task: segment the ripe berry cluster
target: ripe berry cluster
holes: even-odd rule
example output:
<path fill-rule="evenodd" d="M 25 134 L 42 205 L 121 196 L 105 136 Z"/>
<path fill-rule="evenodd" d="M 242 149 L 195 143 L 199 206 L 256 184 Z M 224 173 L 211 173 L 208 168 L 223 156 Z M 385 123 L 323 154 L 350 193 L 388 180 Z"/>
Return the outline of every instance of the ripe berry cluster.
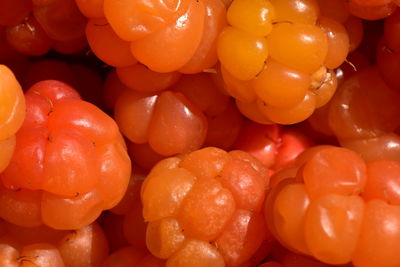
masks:
<path fill-rule="evenodd" d="M 400 1 L 393 0 L 0 0 L 0 266 L 85 267 L 294 267 L 328 266 L 363 267 L 399 267 L 400 260 L 400 84 Z"/>

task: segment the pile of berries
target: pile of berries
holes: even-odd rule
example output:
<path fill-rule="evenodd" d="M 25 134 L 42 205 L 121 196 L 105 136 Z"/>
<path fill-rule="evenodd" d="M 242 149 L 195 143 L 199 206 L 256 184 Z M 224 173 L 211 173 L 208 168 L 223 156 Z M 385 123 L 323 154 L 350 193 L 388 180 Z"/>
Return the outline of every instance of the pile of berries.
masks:
<path fill-rule="evenodd" d="M 81 267 L 311 267 L 315 266 L 400 267 L 400 62 L 400 0 L 0 0 L 0 266 Z"/>

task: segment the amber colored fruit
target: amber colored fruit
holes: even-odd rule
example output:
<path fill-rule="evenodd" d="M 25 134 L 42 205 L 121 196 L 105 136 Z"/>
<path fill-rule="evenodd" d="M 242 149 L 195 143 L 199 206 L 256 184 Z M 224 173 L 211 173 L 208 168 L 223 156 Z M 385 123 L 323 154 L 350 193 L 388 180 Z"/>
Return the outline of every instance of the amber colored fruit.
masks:
<path fill-rule="evenodd" d="M 45 224 L 58 229 L 71 229 L 80 228 L 89 224 L 95 220 L 103 209 L 108 209 L 116 205 L 123 196 L 129 181 L 131 166 L 124 142 L 115 122 L 95 106 L 80 99 L 78 94 L 73 88 L 62 82 L 50 80 L 37 83 L 26 93 L 27 113 L 24 123 L 17 134 L 16 149 L 10 164 L 1 175 L 1 179 L 10 195 L 3 200 L 4 204 L 9 199 L 14 199 L 14 205 L 22 207 L 19 203 L 18 198 L 37 194 L 42 200 L 31 203 L 39 206 L 41 219 Z M 37 224 L 37 217 L 19 223 L 32 223 Z M 13 209 L 23 217 L 33 213 L 24 213 L 22 208 L 20 211 Z M 24 189 L 31 193 L 17 197 Z M 13 206 L 6 205 L 6 210 Z M 74 105 L 73 111 L 69 108 Z"/>
<path fill-rule="evenodd" d="M 362 229 L 359 238 L 356 251 L 353 256 L 353 262 L 357 267 L 357 265 L 369 267 L 370 266 L 395 266 L 400 264 L 400 257 L 393 245 L 398 242 L 400 234 L 398 226 L 400 222 L 400 207 L 396 205 L 391 205 L 379 199 L 369 201 L 365 204 L 365 208 Z"/>
<path fill-rule="evenodd" d="M 157 95 L 142 95 L 126 90 L 118 97 L 115 108 L 115 113 L 114 115 L 122 133 L 131 141 L 137 143 L 144 143 L 147 141 L 148 129 L 150 122 L 151 117 L 154 111 L 154 106 L 157 99 Z M 133 124 L 136 127 L 132 127 Z M 140 124 L 137 122 L 141 122 Z"/>
<path fill-rule="evenodd" d="M 227 19 L 230 25 L 234 27 L 257 36 L 266 36 L 271 32 L 272 28 L 272 22 L 275 18 L 275 10 L 273 4 L 269 1 L 257 1 L 235 0 L 229 7 L 227 14 Z"/>
<path fill-rule="evenodd" d="M 181 92 L 188 100 L 199 108 L 206 116 L 208 125 L 206 138 L 204 142 L 204 146 L 214 146 L 229 150 L 237 136 L 239 130 L 242 124 L 243 118 L 234 104 L 229 97 L 221 93 L 212 77 L 212 75 L 208 73 L 200 73 L 192 75 L 183 75 L 170 89 L 177 92 Z"/>
<path fill-rule="evenodd" d="M 217 43 L 218 37 L 220 33 L 227 24 L 226 14 L 226 10 L 221 0 L 203 0 L 205 5 L 205 15 L 202 39 L 194 54 L 190 59 L 184 66 L 179 69 L 180 72 L 188 74 L 192 74 L 201 72 L 213 67 L 218 61 L 217 54 Z"/>
<path fill-rule="evenodd" d="M 232 96 L 236 99 L 242 102 L 249 103 L 253 103 L 256 99 L 256 95 L 253 88 L 252 80 L 241 80 L 237 78 L 232 74 L 223 66 L 221 66 L 218 73 L 221 77 L 223 84 L 223 90 L 228 94 Z"/>
<path fill-rule="evenodd" d="M 315 24 L 320 12 L 317 0 L 270 0 L 275 10 L 276 15 L 275 20 L 276 23 L 283 22 L 287 22 L 303 24 Z"/>
<path fill-rule="evenodd" d="M 223 67 L 235 77 L 240 80 L 251 80 L 263 69 L 264 63 L 268 55 L 268 45 L 266 39 L 262 36 L 255 36 L 239 29 L 229 26 L 224 29 L 220 35 L 218 41 L 218 57 Z"/>
<path fill-rule="evenodd" d="M 312 77 L 316 74 L 317 76 L 316 80 L 314 77 L 315 84 L 311 89 L 311 90 L 315 97 L 316 103 L 316 109 L 325 107 L 329 102 L 332 98 L 335 93 L 338 86 L 338 80 L 336 74 L 331 70 L 327 71 L 324 67 L 323 69 L 322 67 L 323 71 L 321 76 L 319 76 L 318 70 Z"/>
<path fill-rule="evenodd" d="M 253 84 L 254 89 L 258 97 L 267 104 L 276 107 L 291 107 L 301 102 L 305 96 L 310 86 L 311 78 L 307 73 L 297 71 L 293 68 L 289 68 L 282 64 L 274 60 L 269 59 L 266 63 L 264 70 L 260 72 L 258 76 L 254 79 Z"/>
<path fill-rule="evenodd" d="M 316 98 L 314 94 L 310 91 L 308 91 L 300 102 L 293 106 L 289 107 L 276 107 L 268 105 L 262 101 L 257 101 L 258 108 L 267 118 L 276 123 L 288 125 L 289 124 L 294 124 L 306 120 L 314 111 L 316 107 Z"/>
<path fill-rule="evenodd" d="M 383 160 L 398 160 L 400 153 L 400 136 L 395 133 L 388 133 L 375 137 L 362 139 L 344 140 L 340 141 L 341 145 L 359 153 L 366 161 Z"/>
<path fill-rule="evenodd" d="M 1 182 L 0 187 L 1 196 L 0 194 L 0 214 L 1 218 L 9 222 L 16 224 L 20 226 L 29 227 L 34 227 L 42 225 L 41 213 L 41 209 L 40 205 L 42 197 L 42 192 L 38 191 L 33 191 L 25 189 L 22 189 L 18 191 L 6 189 Z"/>
<path fill-rule="evenodd" d="M 153 158 L 157 159 L 163 156 L 169 156 L 180 153 L 186 153 L 200 148 L 205 143 L 208 126 L 207 117 L 216 116 L 223 113 L 227 107 L 228 98 L 217 91 L 210 78 L 205 74 L 195 74 L 197 75 L 182 77 L 175 85 L 166 90 L 156 93 L 141 93 L 131 90 L 126 90 L 119 97 L 115 109 L 115 118 L 122 132 L 130 141 L 139 145 L 133 145 L 132 152 L 137 151 L 143 151 L 148 159 Z M 232 115 L 236 119 L 232 120 L 240 122 L 241 116 L 237 113 Z M 140 164 L 146 168 L 150 164 Z M 155 153 L 149 151 L 149 146 Z M 160 80 L 160 85 L 164 82 Z M 218 129 L 214 132 L 218 133 Z"/>
<path fill-rule="evenodd" d="M 39 243 L 24 247 L 21 253 L 19 262 L 21 267 L 39 266 L 48 267 L 63 267 L 65 266 L 63 262 L 62 258 L 59 252 L 56 247 L 50 244 L 46 243 Z"/>
<path fill-rule="evenodd" d="M 153 71 L 148 68 L 144 65 L 140 64 L 136 64 L 126 67 L 120 67 L 116 69 L 117 74 L 120 80 L 123 84 L 131 89 L 135 90 L 139 92 L 153 92 L 160 91 L 166 89 L 171 86 L 178 81 L 181 76 L 180 72 L 175 72 L 161 73 Z"/>
<path fill-rule="evenodd" d="M 4 233 L 2 233 L 2 237 L 0 237 L 1 242 L 0 247 L 0 264 L 4 265 L 5 266 L 19 266 L 19 264 L 17 260 L 19 256 L 19 252 L 22 248 L 22 246 L 18 241 L 13 238 L 9 236 L 4 236 Z"/>
<path fill-rule="evenodd" d="M 7 40 L 12 47 L 17 51 L 23 54 L 34 56 L 38 56 L 46 54 L 51 48 L 53 44 L 53 40 L 51 40 L 45 32 L 42 27 L 35 18 L 30 16 L 24 21 L 19 24 L 7 28 Z"/>
<path fill-rule="evenodd" d="M 364 206 L 364 202 L 362 198 L 358 196 L 346 196 L 334 194 L 327 194 L 311 202 L 307 211 L 307 215 L 305 223 L 305 235 L 308 246 L 312 255 L 319 260 L 332 264 L 344 264 L 350 262 L 357 246 L 363 220 Z"/>
<path fill-rule="evenodd" d="M 305 24 L 295 24 L 282 22 L 275 25 L 271 33 L 268 37 L 267 37 L 270 57 L 279 62 L 289 67 L 309 73 L 316 71 L 321 66 L 322 66 L 326 58 L 328 51 L 328 40 L 323 30 L 317 26 Z"/>
<path fill-rule="evenodd" d="M 364 189 L 367 178 L 367 174 L 366 165 L 363 159 L 356 153 L 348 149 L 342 148 L 328 148 L 318 152 L 310 158 L 303 168 L 302 175 L 308 193 L 312 199 L 331 193 L 346 195 L 357 195 Z"/>
<path fill-rule="evenodd" d="M 109 0 L 104 0 L 104 13 L 111 26 L 120 38 L 126 41 L 133 41 L 147 36 L 161 29 L 172 22 L 184 13 L 187 9 L 190 1 L 177 1 L 175 0 L 166 2 L 162 1 L 154 0 L 146 2 L 139 0 L 132 1 L 130 0 L 117 1 Z"/>
<path fill-rule="evenodd" d="M 24 100 L 22 89 L 11 70 L 4 65 L 0 65 L 0 76 L 2 77 L 0 81 L 0 105 L 2 108 L 0 115 L 0 173 L 5 169 L 11 160 L 15 148 L 16 142 L 15 134 L 22 124 L 25 117 L 25 98 Z"/>
<path fill-rule="evenodd" d="M 336 135 L 340 140 L 374 138 L 386 133 L 392 132 L 399 126 L 398 122 L 395 118 L 399 116 L 400 112 L 398 103 L 400 99 L 400 94 L 387 86 L 375 66 L 360 70 L 357 74 L 352 76 L 343 83 L 333 98 L 330 105 L 329 120 L 329 125 Z"/>
<path fill-rule="evenodd" d="M 255 122 L 262 124 L 273 124 L 274 122 L 266 117 L 263 113 L 258 107 L 258 106 L 257 102 L 250 102 L 250 103 L 239 101 L 241 100 L 236 100 L 236 104 L 241 113 L 246 117 Z"/>
<path fill-rule="evenodd" d="M 166 92 L 161 94 L 157 100 L 157 105 L 154 110 L 153 118 L 149 126 L 149 144 L 157 153 L 164 155 L 172 155 L 178 153 L 183 153 L 199 148 L 204 140 L 207 127 L 205 121 L 204 115 L 199 112 L 182 94 L 169 92 Z M 166 139 L 170 141 L 167 143 L 163 141 Z"/>
<path fill-rule="evenodd" d="M 166 266 L 238 266 L 248 261 L 258 250 L 267 238 L 264 218 L 261 212 L 269 179 L 267 169 L 259 162 L 247 153 L 238 150 L 229 152 L 213 147 L 207 147 L 178 157 L 168 158 L 161 161 L 152 169 L 144 181 L 141 191 L 144 219 L 148 222 L 146 236 L 147 247 L 155 256 L 167 260 Z"/>
<path fill-rule="evenodd" d="M 324 66 L 328 68 L 333 69 L 339 67 L 344 61 L 348 55 L 350 43 L 348 35 L 346 30 L 344 26 L 338 22 L 332 19 L 324 17 L 320 17 L 318 20 L 318 24 L 324 31 L 327 36 L 328 42 L 328 52 L 324 62 Z"/>
<path fill-rule="evenodd" d="M 186 239 L 184 234 L 182 233 L 182 229 L 178 221 L 174 218 L 164 218 L 159 220 L 148 223 L 146 233 L 146 241 L 147 247 L 152 254 L 159 258 L 163 259 L 167 259 L 173 255 L 177 251 L 182 247 Z"/>
<path fill-rule="evenodd" d="M 102 228 L 96 223 L 71 232 L 59 240 L 57 247 L 66 266 L 82 267 L 89 266 L 101 266 L 101 263 L 104 261 L 108 254 L 109 248 L 108 242 Z"/>
<path fill-rule="evenodd" d="M 271 258 L 280 260 L 283 266 L 329 266 L 333 265 L 356 266 L 397 266 L 399 258 L 394 249 L 390 246 L 398 241 L 399 235 L 398 227 L 399 219 L 398 195 L 395 189 L 400 165 L 398 161 L 388 160 L 378 160 L 366 162 L 356 153 L 346 148 L 325 145 L 311 148 L 299 156 L 296 166 L 282 170 L 274 175 L 271 180 L 273 186 L 267 198 L 264 208 L 264 215 L 270 230 L 277 240 L 286 248 L 293 252 L 280 254 Z M 311 258 L 316 258 L 322 262 L 315 261 Z M 311 173 L 316 176 L 311 179 Z"/>
<path fill-rule="evenodd" d="M 265 237 L 266 226 L 262 214 L 244 210 L 237 210 L 233 216 L 230 223 L 227 226 L 223 234 L 216 239 L 215 243 L 223 257 L 227 266 L 233 266 L 238 262 L 242 262 L 252 256 L 254 252 L 261 244 Z M 262 231 L 258 230 L 262 229 Z"/>
<path fill-rule="evenodd" d="M 224 188 L 221 183 L 213 179 L 206 179 L 208 180 L 197 181 L 184 199 L 180 206 L 180 211 L 178 215 L 178 219 L 181 223 L 181 224 L 186 236 L 202 240 L 209 241 L 217 238 L 233 215 L 236 206 L 233 195 L 229 190 Z M 208 208 L 213 204 L 213 209 Z"/>
<path fill-rule="evenodd" d="M 61 1 L 51 1 L 51 3 L 47 3 L 39 6 L 34 4 L 33 14 L 46 33 L 50 38 L 54 40 L 63 41 L 75 39 L 84 36 L 85 32 L 86 19 L 79 10 L 74 0 L 65 0 Z"/>
<path fill-rule="evenodd" d="M 295 182 L 294 179 L 288 179 L 283 181 L 276 186 L 274 188 L 268 196 L 264 211 L 264 215 L 268 223 L 269 228 L 279 242 L 286 247 L 296 252 L 309 253 L 309 250 L 306 242 L 304 230 L 305 224 L 305 216 L 310 203 L 310 199 L 303 184 Z M 296 210 L 292 208 L 296 206 Z"/>
<path fill-rule="evenodd" d="M 368 179 L 363 193 L 363 197 L 368 200 L 376 199 L 380 199 L 385 201 L 390 204 L 397 205 L 400 203 L 399 193 L 397 190 L 398 178 L 398 174 L 400 170 L 400 164 L 398 161 L 390 160 L 378 160 L 367 163 L 367 167 Z"/>
<path fill-rule="evenodd" d="M 90 46 L 94 54 L 106 63 L 112 66 L 120 67 L 124 67 L 136 64 L 137 60 L 133 57 L 130 50 L 130 46 L 129 42 L 123 40 L 118 37 L 108 23 L 103 17 L 98 19 L 91 19 L 87 22 L 86 27 L 86 35 Z"/>
<path fill-rule="evenodd" d="M 89 18 L 99 18 L 104 17 L 103 4 L 104 0 L 76 0 L 76 3 L 78 7 L 82 14 Z"/>
<path fill-rule="evenodd" d="M 10 161 L 12 157 L 14 150 L 16 142 L 16 140 L 15 136 L 10 137 L 10 138 L 0 141 L 0 150 L 2 151 L 0 155 L 0 172 L 1 172 L 6 168 Z"/>
<path fill-rule="evenodd" d="M 397 7 L 397 5 L 393 2 L 386 4 L 382 4 L 374 6 L 362 5 L 356 2 L 358 1 L 356 0 L 350 0 L 347 4 L 347 8 L 351 14 L 360 18 L 368 20 L 376 20 L 385 18 L 389 16 L 393 13 L 394 13 Z"/>
<path fill-rule="evenodd" d="M 171 23 L 166 25 L 153 33 L 135 41 L 131 42 L 131 51 L 136 59 L 154 71 L 161 72 L 169 72 L 177 70 L 184 66 L 194 55 L 200 44 L 203 34 L 205 15 L 206 10 L 203 1 L 175 1 L 178 2 L 189 2 L 188 9 Z"/>
<path fill-rule="evenodd" d="M 222 257 L 218 252 L 216 248 L 207 242 L 195 240 L 191 240 L 186 243 L 184 247 L 175 254 L 168 260 L 166 265 L 167 267 L 190 266 L 197 266 L 202 267 L 211 266 L 220 267 L 225 266 L 224 261 Z"/>

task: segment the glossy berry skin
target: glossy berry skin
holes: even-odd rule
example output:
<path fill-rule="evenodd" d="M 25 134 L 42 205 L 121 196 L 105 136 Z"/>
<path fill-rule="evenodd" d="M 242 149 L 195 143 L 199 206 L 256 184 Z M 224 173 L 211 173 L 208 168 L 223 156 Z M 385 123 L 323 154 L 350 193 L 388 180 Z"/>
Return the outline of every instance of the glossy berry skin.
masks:
<path fill-rule="evenodd" d="M 40 56 L 46 54 L 51 48 L 53 44 L 53 40 L 47 35 L 43 28 L 39 23 L 36 18 L 30 16 L 24 21 L 19 24 L 7 28 L 7 41 L 14 49 L 20 53 L 33 56 Z"/>
<path fill-rule="evenodd" d="M 179 71 L 183 73 L 190 74 L 198 73 L 214 67 L 218 63 L 217 52 L 217 43 L 218 37 L 221 32 L 227 23 L 227 18 L 226 9 L 222 1 L 218 0 L 204 0 L 205 8 L 205 16 L 204 21 L 203 34 L 200 42 L 194 54 L 191 58 Z"/>
<path fill-rule="evenodd" d="M 313 145 L 312 140 L 298 130 L 284 127 L 276 124 L 266 125 L 259 124 L 249 121 L 247 121 L 242 128 L 234 144 L 234 148 L 248 152 L 259 160 L 268 168 L 277 171 L 280 169 L 291 165 L 300 153 Z"/>
<path fill-rule="evenodd" d="M 130 46 L 129 42 L 120 39 L 108 23 L 104 18 L 95 18 L 88 21 L 85 29 L 88 42 L 95 55 L 107 64 L 112 66 L 119 67 L 124 67 L 133 65 L 138 62 L 133 56 L 130 51 Z M 114 51 L 111 54 L 110 51 Z"/>
<path fill-rule="evenodd" d="M 353 15 L 367 20 L 376 20 L 385 18 L 389 16 L 395 12 L 397 8 L 397 4 L 393 1 L 369 1 L 351 0 L 346 3 L 348 11 Z"/>
<path fill-rule="evenodd" d="M 63 230 L 57 230 L 43 225 L 38 227 L 30 227 L 28 228 L 17 226 L 13 224 L 1 221 L 1 228 L 6 231 L 0 235 L 0 264 L 3 266 L 29 266 L 60 267 L 70 266 L 81 267 L 87 266 L 94 267 L 100 267 L 109 252 L 108 242 L 104 234 L 102 227 L 96 222 L 85 227 L 78 229 L 69 231 Z"/>
<path fill-rule="evenodd" d="M 117 75 L 121 82 L 126 86 L 136 91 L 141 92 L 155 92 L 167 89 L 169 87 L 178 81 L 181 76 L 181 73 L 174 71 L 175 72 L 162 73 L 156 72 L 149 69 L 144 65 L 140 64 L 135 64 L 128 67 L 122 67 L 116 68 Z"/>
<path fill-rule="evenodd" d="M 146 237 L 147 246 L 154 256 L 167 260 L 166 266 L 237 266 L 247 261 L 256 251 L 266 237 L 265 224 L 261 211 L 268 183 L 267 169 L 258 161 L 247 153 L 238 150 L 229 152 L 211 147 L 207 147 L 179 157 L 173 157 L 160 161 L 151 171 L 144 181 L 141 190 L 141 197 L 143 205 L 143 216 L 148 223 Z"/>
<path fill-rule="evenodd" d="M 176 73 L 157 73 L 150 71 L 145 71 L 148 76 L 143 79 L 143 83 L 136 83 L 133 88 L 123 90 L 115 105 L 114 115 L 122 133 L 134 144 L 130 147 L 134 156 L 142 167 L 148 168 L 149 164 L 142 164 L 149 160 L 142 160 L 152 155 L 157 159 L 167 156 L 190 152 L 198 149 L 203 145 L 220 147 L 228 150 L 235 141 L 241 126 L 243 118 L 229 97 L 219 91 L 210 74 L 206 73 L 201 73 L 190 75 L 180 75 Z M 133 85 L 135 79 L 139 81 L 139 77 L 127 79 L 128 72 L 124 73 L 123 69 L 118 69 L 117 73 L 122 77 L 125 84 Z M 145 85 L 144 81 L 153 77 L 152 82 Z M 144 69 L 140 66 L 141 71 L 135 73 L 141 73 Z M 129 70 L 134 71 L 133 67 Z"/>
<path fill-rule="evenodd" d="M 132 56 L 153 71 L 164 73 L 179 71 L 183 73 L 198 73 L 214 66 L 217 62 L 216 42 L 219 34 L 226 23 L 226 10 L 224 5 L 220 0 L 182 1 L 162 1 L 158 0 L 144 1 L 140 0 L 128 1 L 117 1 L 107 0 L 103 2 L 104 20 L 113 31 L 118 39 L 113 42 L 117 45 L 128 44 Z M 101 39 L 94 40 L 90 43 L 95 47 L 101 46 Z M 110 52 L 109 57 L 117 56 L 118 52 Z M 93 4 L 93 9 L 97 9 L 101 5 Z M 92 19 L 94 14 L 88 14 Z M 114 46 L 110 42 L 110 48 Z"/>
<path fill-rule="evenodd" d="M 10 69 L 4 65 L 0 65 L 0 105 L 2 108 L 0 112 L 0 173 L 6 168 L 11 159 L 15 146 L 15 134 L 21 126 L 25 117 L 25 98 L 24 98 L 21 86 Z"/>
<path fill-rule="evenodd" d="M 328 49 L 327 37 L 322 30 L 314 25 L 300 24 L 281 23 L 276 25 L 271 33 L 268 37 L 270 48 L 270 56 L 277 61 L 295 69 L 309 73 L 312 73 L 320 67 L 325 59 Z M 296 48 L 291 50 L 290 46 L 296 44 Z"/>
<path fill-rule="evenodd" d="M 176 70 L 184 66 L 191 58 L 195 54 L 196 50 L 200 43 L 203 33 L 205 14 L 205 9 L 204 2 L 200 1 L 190 1 L 186 11 L 172 23 L 167 25 L 161 29 L 146 37 L 135 41 L 131 43 L 131 52 L 139 61 L 146 65 L 151 69 L 158 72 L 168 72 Z"/>
<path fill-rule="evenodd" d="M 228 25 L 221 33 L 218 40 L 218 55 L 220 62 L 220 74 L 225 84 L 225 91 L 236 99 L 239 110 L 248 118 L 256 122 L 264 124 L 276 123 L 281 124 L 295 124 L 307 119 L 316 109 L 326 104 L 332 96 L 336 89 L 337 83 L 331 69 L 338 67 L 346 58 L 350 48 L 350 39 L 343 24 L 347 17 L 336 16 L 336 11 L 340 6 L 324 6 L 325 11 L 331 10 L 321 15 L 318 1 L 310 0 L 257 1 L 239 0 L 234 0 L 229 7 L 227 13 Z"/>
<path fill-rule="evenodd" d="M 78 7 L 82 14 L 89 18 L 99 18 L 104 17 L 104 1 L 102 0 L 77 0 L 75 1 Z"/>
<path fill-rule="evenodd" d="M 204 141 L 207 129 L 207 123 L 204 114 L 185 97 L 180 93 L 166 91 L 159 94 L 142 94 L 129 90 L 121 94 L 116 104 L 115 113 L 116 120 L 121 129 L 122 133 L 131 141 L 140 144 L 148 142 L 154 151 L 160 154 L 168 156 L 180 153 L 184 153 L 199 148 Z"/>
<path fill-rule="evenodd" d="M 230 25 L 223 30 L 220 35 L 218 41 L 218 57 L 222 65 L 232 74 L 240 80 L 251 80 L 262 70 L 264 62 L 267 58 L 268 54 L 267 40 L 264 37 L 271 32 L 272 26 L 272 21 L 275 15 L 272 4 L 268 1 L 257 1 L 235 0 L 229 7 L 227 13 L 227 18 Z"/>
<path fill-rule="evenodd" d="M 154 0 L 147 2 L 139 0 L 131 1 L 126 0 L 117 2 L 110 0 L 104 0 L 104 6 L 105 16 L 120 38 L 127 41 L 133 41 L 147 36 L 158 30 L 177 19 L 180 15 L 186 11 L 189 1 L 172 1 L 167 3 L 158 0 Z"/>
<path fill-rule="evenodd" d="M 400 115 L 400 109 L 398 104 L 400 100 L 400 96 L 399 91 L 389 87 L 376 67 L 369 67 L 359 71 L 346 80 L 344 82 L 330 104 L 328 119 L 330 127 L 342 145 L 358 152 L 367 160 L 390 159 L 397 159 L 399 154 L 398 144 L 400 139 L 396 132 L 400 125 L 396 118 Z M 384 104 L 385 108 L 381 108 Z"/>
<path fill-rule="evenodd" d="M 86 19 L 79 10 L 74 0 L 64 0 L 60 1 L 44 0 L 19 0 L 15 1 L 1 1 L 0 6 L 1 12 L 0 17 L 0 25 L 7 27 L 7 42 L 20 53 L 32 56 L 41 56 L 47 53 L 52 49 L 62 54 L 72 54 L 83 51 L 86 47 L 87 43 L 85 36 L 85 29 Z"/>
<path fill-rule="evenodd" d="M 84 36 L 85 30 L 86 18 L 80 12 L 76 3 L 74 0 L 65 0 L 61 1 L 51 1 L 48 3 L 40 5 L 34 5 L 33 10 L 33 14 L 34 16 L 43 28 L 46 33 L 51 39 L 61 41 L 73 40 L 78 38 Z"/>
<path fill-rule="evenodd" d="M 17 132 L 16 149 L 10 164 L 1 175 L 2 191 L 7 194 L 2 197 L 0 212 L 3 218 L 17 224 L 25 226 L 35 226 L 43 223 L 56 229 L 75 229 L 88 225 L 96 219 L 102 210 L 111 208 L 117 204 L 122 197 L 128 184 L 131 170 L 130 160 L 127 154 L 125 144 L 115 122 L 94 105 L 81 100 L 77 92 L 71 87 L 64 83 L 53 80 L 46 80 L 38 83 L 31 87 L 24 96 L 27 103 L 27 115 L 21 129 Z M 22 213 L 28 204 L 34 209 L 28 213 Z M 17 205 L 19 209 L 14 209 L 12 205 Z"/>
<path fill-rule="evenodd" d="M 104 232 L 104 228 L 99 223 L 95 222 L 75 231 L 66 231 L 62 238 L 58 239 L 56 244 L 64 262 L 65 266 L 100 266 L 105 260 L 110 250 L 108 241 Z"/>
<path fill-rule="evenodd" d="M 323 262 L 330 264 L 344 264 L 352 262 L 356 266 L 395 266 L 400 263 L 400 258 L 390 247 L 391 242 L 397 242 L 400 233 L 398 223 L 400 217 L 396 191 L 387 191 L 389 183 L 393 185 L 398 182 L 396 177 L 400 170 L 398 161 L 379 161 L 365 162 L 360 155 L 348 149 L 331 146 L 320 146 L 305 152 L 292 167 L 294 171 L 285 178 L 271 177 L 282 180 L 275 184 L 267 199 L 264 212 L 271 230 L 275 236 L 286 248 L 312 256 Z M 293 211 L 296 206 L 296 212 Z"/>

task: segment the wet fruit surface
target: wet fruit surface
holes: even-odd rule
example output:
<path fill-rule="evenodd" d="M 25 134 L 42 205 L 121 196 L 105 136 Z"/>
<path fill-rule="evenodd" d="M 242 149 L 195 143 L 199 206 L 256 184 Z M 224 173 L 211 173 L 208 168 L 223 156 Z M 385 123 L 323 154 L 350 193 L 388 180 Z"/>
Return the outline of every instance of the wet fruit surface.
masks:
<path fill-rule="evenodd" d="M 398 267 L 400 238 L 400 104 L 400 0 L 27 0 L 0 0 L 0 266 L 129 267 L 215 267 L 302 267 Z"/>
<path fill-rule="evenodd" d="M 60 229 L 72 229 L 79 228 L 95 220 L 102 210 L 116 205 L 122 197 L 126 189 L 131 168 L 125 145 L 114 121 L 95 106 L 87 102 L 81 100 L 79 94 L 70 86 L 61 82 L 49 80 L 35 84 L 25 94 L 27 109 L 25 120 L 21 128 L 16 135 L 16 146 L 14 154 L 7 168 L 1 174 L 2 188 L 4 192 L 1 207 L 3 218 L 17 224 L 27 226 L 36 226 L 42 223 Z M 37 212 L 23 212 L 27 205 L 36 206 Z M 14 219 L 13 214 L 17 215 Z M 25 195 L 30 197 L 26 199 Z"/>

